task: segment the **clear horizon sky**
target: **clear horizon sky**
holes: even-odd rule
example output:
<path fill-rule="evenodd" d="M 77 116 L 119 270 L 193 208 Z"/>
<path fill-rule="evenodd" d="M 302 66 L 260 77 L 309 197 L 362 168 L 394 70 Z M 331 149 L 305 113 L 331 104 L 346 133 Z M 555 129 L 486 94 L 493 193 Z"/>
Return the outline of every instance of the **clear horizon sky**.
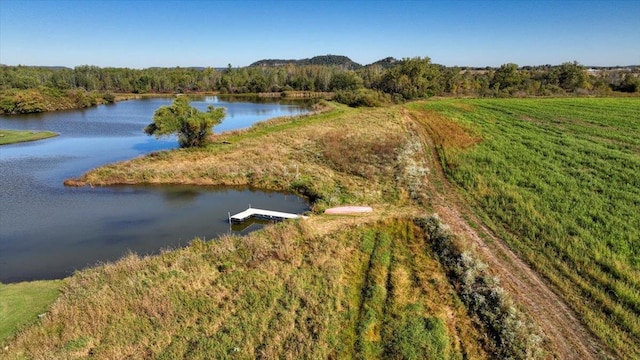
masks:
<path fill-rule="evenodd" d="M 341 1 L 333 0 L 246 1 L 86 0 L 0 0 L 0 63 L 8 65 L 76 66 L 85 65 L 138 68 L 179 66 L 242 67 L 262 59 L 299 59 L 328 54 L 344 55 L 363 65 L 385 58 L 428 57 L 435 63 L 450 66 L 498 66 L 509 62 L 521 65 L 540 65 L 576 61 L 587 66 L 640 65 L 640 0 L 513 0 L 387 1 L 381 0 Z"/>

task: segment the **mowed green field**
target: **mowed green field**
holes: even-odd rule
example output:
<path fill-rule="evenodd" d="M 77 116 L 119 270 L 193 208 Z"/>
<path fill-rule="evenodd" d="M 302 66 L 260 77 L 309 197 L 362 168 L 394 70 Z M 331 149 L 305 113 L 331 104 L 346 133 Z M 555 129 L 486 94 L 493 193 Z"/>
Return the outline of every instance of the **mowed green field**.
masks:
<path fill-rule="evenodd" d="M 57 136 L 58 134 L 54 132 L 46 131 L 37 131 L 5 130 L 0 130 L 0 145 L 39 140 L 51 137 Z"/>
<path fill-rule="evenodd" d="M 555 285 L 592 331 L 621 356 L 640 357 L 640 234 L 640 98 L 563 98 L 558 99 L 491 99 L 449 100 L 415 104 L 412 108 L 432 117 L 435 125 L 453 121 L 477 142 L 468 146 L 453 145 L 445 139 L 436 140 L 442 163 L 449 178 L 463 189 L 466 199 L 488 225 L 514 249 Z M 434 125 L 444 129 L 448 126 Z"/>
<path fill-rule="evenodd" d="M 21 328 L 29 324 L 34 322 L 38 319 L 38 315 L 46 311 L 48 306 L 56 299 L 59 294 L 60 287 L 62 286 L 62 280 L 55 280 L 51 281 L 41 281 L 27 282 L 12 284 L 0 284 L 0 344 L 13 335 Z"/>

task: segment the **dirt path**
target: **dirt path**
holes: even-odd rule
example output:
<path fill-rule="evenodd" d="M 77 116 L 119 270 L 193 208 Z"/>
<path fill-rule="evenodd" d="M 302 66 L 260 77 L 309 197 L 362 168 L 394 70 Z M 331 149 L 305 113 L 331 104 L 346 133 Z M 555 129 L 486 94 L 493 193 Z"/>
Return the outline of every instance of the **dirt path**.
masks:
<path fill-rule="evenodd" d="M 468 210 L 454 188 L 445 177 L 427 126 L 407 112 L 404 116 L 408 116 L 418 124 L 427 151 L 431 151 L 432 159 L 430 179 L 426 185 L 431 191 L 433 207 L 443 222 L 449 225 L 453 232 L 464 238 L 472 246 L 494 274 L 500 279 L 500 283 L 535 321 L 549 340 L 549 346 L 553 356 L 562 359 L 598 359 L 611 357 L 604 352 L 601 344 L 581 322 L 576 315 L 559 296 L 554 293 L 548 284 L 488 229 Z M 466 218 L 476 223 L 477 230 L 470 226 Z M 442 184 L 440 189 L 433 183 L 434 178 Z M 485 237 L 488 241 L 481 237 L 480 233 Z"/>

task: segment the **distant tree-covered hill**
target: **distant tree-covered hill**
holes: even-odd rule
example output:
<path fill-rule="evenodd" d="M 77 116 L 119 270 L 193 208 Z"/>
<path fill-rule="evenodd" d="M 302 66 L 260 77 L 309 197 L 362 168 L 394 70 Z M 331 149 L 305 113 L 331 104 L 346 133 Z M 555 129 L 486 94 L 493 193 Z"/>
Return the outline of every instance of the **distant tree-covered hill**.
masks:
<path fill-rule="evenodd" d="M 266 59 L 260 60 L 249 65 L 251 67 L 256 67 L 260 66 L 265 67 L 281 66 L 289 64 L 300 65 L 311 65 L 334 66 L 339 66 L 347 69 L 354 70 L 362 67 L 363 66 L 353 61 L 349 57 L 338 55 L 322 55 L 304 59 L 297 60 L 289 59 Z"/>
<path fill-rule="evenodd" d="M 377 65 L 383 68 L 390 68 L 396 65 L 397 65 L 398 61 L 400 61 L 393 57 L 389 57 L 382 59 L 372 63 L 366 66 L 372 66 Z"/>
<path fill-rule="evenodd" d="M 22 65 L 18 65 L 18 67 L 31 68 L 36 69 L 55 70 L 71 70 L 73 69 L 65 66 L 40 66 Z M 3 64 L 0 64 L 0 68 L 5 67 L 15 67 L 15 66 Z"/>

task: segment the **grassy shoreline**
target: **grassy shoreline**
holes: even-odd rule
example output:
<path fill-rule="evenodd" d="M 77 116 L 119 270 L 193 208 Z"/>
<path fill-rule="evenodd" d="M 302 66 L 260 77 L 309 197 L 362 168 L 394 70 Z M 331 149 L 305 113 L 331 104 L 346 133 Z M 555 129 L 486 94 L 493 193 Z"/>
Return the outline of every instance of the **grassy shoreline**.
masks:
<path fill-rule="evenodd" d="M 228 236 L 212 242 L 195 241 L 187 247 L 144 258 L 132 255 L 114 263 L 81 271 L 70 278 L 62 300 L 55 304 L 39 326 L 32 327 L 11 343 L 7 357 L 80 357 L 92 354 L 100 358 L 146 353 L 153 357 L 216 358 L 236 354 L 242 357 L 295 355 L 352 357 L 386 353 L 427 354 L 438 357 L 470 354 L 475 358 L 487 358 L 483 335 L 461 305 L 437 261 L 430 253 L 419 230 L 405 220 L 380 223 L 382 219 L 401 219 L 424 212 L 402 190 L 408 163 L 420 168 L 420 155 L 412 152 L 413 135 L 395 109 L 360 110 L 337 106 L 333 110 L 314 115 L 277 119 L 246 130 L 219 135 L 215 144 L 203 149 L 183 149 L 159 153 L 90 171 L 82 180 L 91 185 L 107 185 L 97 177 L 109 175 L 112 183 L 160 183 L 249 185 L 262 188 L 293 190 L 315 199 L 316 213 L 326 207 L 347 203 L 361 203 L 374 206 L 376 212 L 362 216 L 312 216 L 306 220 L 280 223 L 243 237 Z M 344 156 L 353 145 L 362 150 L 357 158 Z M 422 323 L 413 321 L 419 319 L 429 326 L 414 334 L 410 329 Z M 385 128 L 401 135 L 387 138 Z M 394 288 L 388 286 L 387 277 L 393 278 Z M 393 344 L 391 337 L 405 340 Z"/>
<path fill-rule="evenodd" d="M 430 180 L 431 149 L 425 149 L 418 126 L 407 113 L 423 114 L 449 176 L 457 181 L 458 171 L 472 163 L 465 157 L 494 142 L 500 132 L 486 132 L 490 125 L 501 124 L 509 100 L 486 100 L 441 100 L 373 109 L 355 109 L 333 103 L 332 110 L 313 115 L 275 119 L 244 130 L 216 135 L 215 142 L 206 148 L 165 151 L 92 170 L 67 184 L 99 186 L 130 184 L 246 185 L 265 189 L 295 191 L 314 200 L 314 214 L 308 220 L 280 223 L 243 237 L 225 237 L 213 242 L 194 241 L 190 246 L 151 257 L 129 256 L 115 263 L 76 273 L 64 291 L 64 300 L 56 304 L 41 326 L 31 328 L 11 344 L 10 356 L 56 357 L 109 356 L 146 353 L 153 357 L 277 357 L 283 354 L 312 354 L 318 357 L 341 357 L 420 356 L 485 358 L 522 350 L 534 357 L 544 356 L 545 342 L 524 330 L 526 322 L 510 316 L 518 310 L 505 300 L 482 264 L 473 259 L 473 252 L 444 234 L 444 227 L 423 219 L 432 211 Z M 325 208 L 345 204 L 367 204 L 375 209 L 370 215 L 337 217 L 321 215 Z M 609 341 L 592 329 L 620 358 L 636 352 L 626 341 L 624 332 L 611 332 L 623 341 Z M 461 179 L 478 179 L 482 174 L 472 168 Z M 519 121 L 534 124 L 546 118 L 540 114 Z M 485 182 L 485 195 L 503 188 Z M 432 242 L 437 238 L 461 248 L 448 248 Z M 599 316 L 596 310 L 581 320 L 588 324 Z M 473 122 L 464 120 L 467 114 L 480 114 Z M 507 173 L 511 169 L 508 163 L 500 163 Z M 76 319 L 73 325 L 65 321 L 69 317 Z M 519 206 L 516 197 L 510 206 Z"/>
<path fill-rule="evenodd" d="M 35 141 L 57 136 L 60 134 L 54 132 L 48 131 L 41 131 L 19 130 L 4 130 L 0 129 L 0 145 L 4 145 L 23 142 Z"/>

